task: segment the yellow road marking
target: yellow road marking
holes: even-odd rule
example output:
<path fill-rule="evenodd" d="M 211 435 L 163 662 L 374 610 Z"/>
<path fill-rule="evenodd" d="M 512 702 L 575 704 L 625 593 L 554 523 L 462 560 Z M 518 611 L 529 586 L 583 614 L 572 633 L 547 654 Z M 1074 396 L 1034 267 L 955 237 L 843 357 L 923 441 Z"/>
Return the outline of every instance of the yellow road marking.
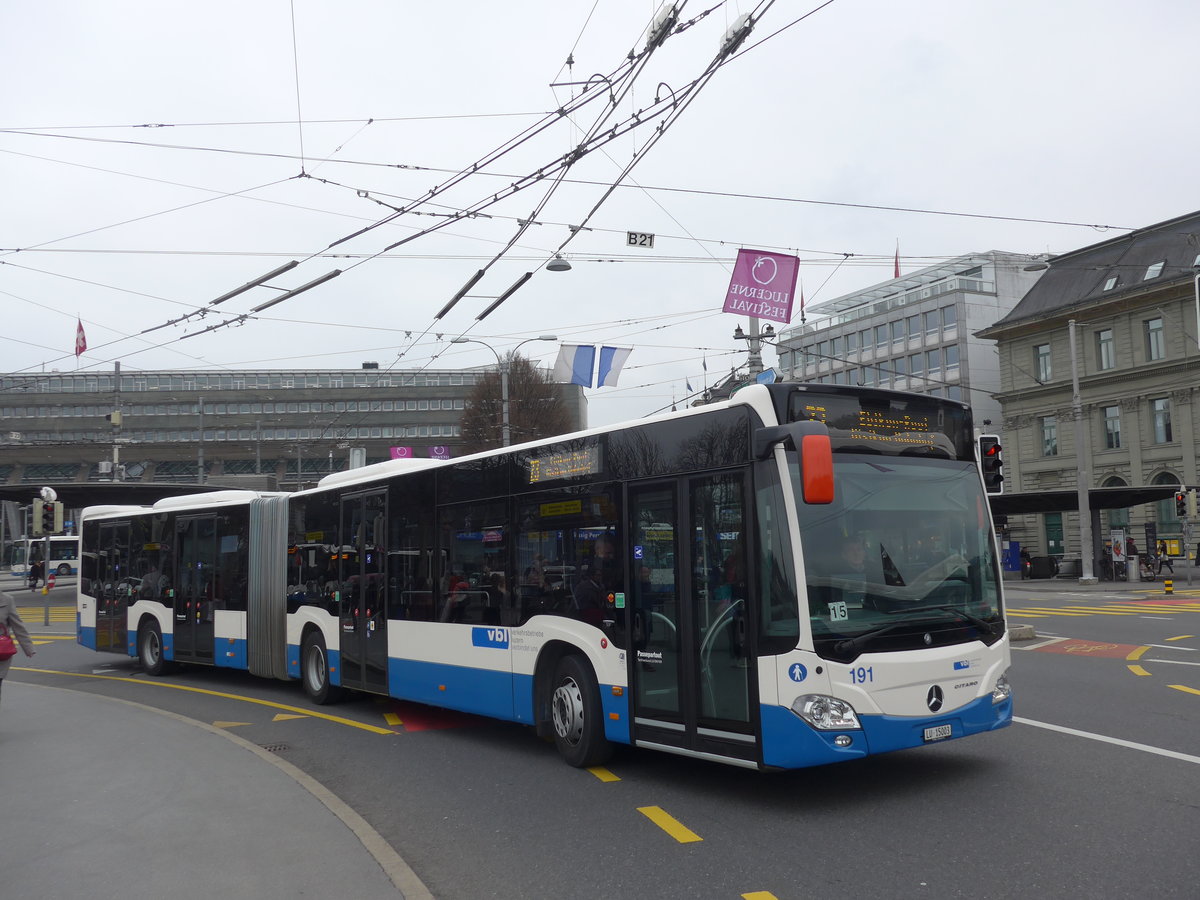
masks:
<path fill-rule="evenodd" d="M 1140 676 L 1149 676 L 1151 672 L 1149 672 L 1139 665 L 1129 665 L 1128 668 L 1134 674 Z"/>
<path fill-rule="evenodd" d="M 1188 639 L 1195 637 L 1194 635 L 1181 635 L 1174 637 L 1166 638 L 1165 641 L 1176 641 Z"/>
<path fill-rule="evenodd" d="M 1196 695 L 1200 695 L 1200 690 L 1186 686 L 1180 685 L 1169 685 L 1171 688 Z"/>
<path fill-rule="evenodd" d="M 119 676 L 98 675 L 29 667 L 13 667 L 13 671 L 47 674 L 55 674 L 73 677 L 111 680 L 125 683 L 166 688 L 235 700 L 300 714 L 307 717 L 317 718 L 382 735 L 395 735 L 395 731 L 320 712 L 255 698 L 183 685 Z"/>
<path fill-rule="evenodd" d="M 248 726 L 253 723 L 226 721 L 221 721 L 219 720 L 212 723 L 214 727 L 225 729 L 236 727 Z"/>
<path fill-rule="evenodd" d="M 390 725 L 395 726 L 399 726 L 403 724 L 402 719 L 395 713 L 389 712 L 384 714 L 385 721 Z"/>
<path fill-rule="evenodd" d="M 605 783 L 617 782 L 622 780 L 609 770 L 603 767 L 595 766 L 597 767 L 590 767 L 586 770 Z"/>
<path fill-rule="evenodd" d="M 1130 661 L 1135 661 L 1141 658 L 1150 648 L 1149 646 L 1140 646 L 1127 655 L 1126 659 Z"/>
<path fill-rule="evenodd" d="M 703 839 L 684 826 L 673 817 L 657 806 L 636 808 L 644 815 L 674 838 L 681 843 L 701 842 Z"/>
<path fill-rule="evenodd" d="M 757 891 L 753 892 L 741 894 L 742 900 L 777 900 L 776 896 L 772 893 L 768 891 Z"/>
<path fill-rule="evenodd" d="M 307 718 L 307 716 L 292 714 L 279 713 L 273 717 L 272 721 L 275 722 L 300 719 Z"/>

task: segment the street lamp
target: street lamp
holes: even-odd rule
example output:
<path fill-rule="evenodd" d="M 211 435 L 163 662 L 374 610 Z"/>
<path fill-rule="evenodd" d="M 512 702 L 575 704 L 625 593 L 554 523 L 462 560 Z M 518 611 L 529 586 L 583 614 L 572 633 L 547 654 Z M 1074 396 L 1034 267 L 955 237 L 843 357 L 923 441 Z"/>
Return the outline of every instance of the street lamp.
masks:
<path fill-rule="evenodd" d="M 510 412 L 509 383 L 508 378 L 511 355 L 526 343 L 534 341 L 558 341 L 557 335 L 542 335 L 521 341 L 512 350 L 509 357 L 504 358 L 489 344 L 481 340 L 465 337 L 456 337 L 451 340 L 452 344 L 473 343 L 478 343 L 490 349 L 496 358 L 497 364 L 501 379 L 502 425 L 502 436 L 503 446 L 507 447 L 511 445 Z"/>
<path fill-rule="evenodd" d="M 1085 444 L 1085 430 L 1079 384 L 1076 342 L 1076 320 L 1070 319 L 1068 323 L 1072 379 L 1072 412 L 1077 461 L 1077 498 L 1080 522 L 1081 564 L 1080 584 L 1096 584 L 1097 580 L 1093 573 L 1093 560 L 1094 552 L 1089 494 L 1090 480 L 1090 462 Z"/>

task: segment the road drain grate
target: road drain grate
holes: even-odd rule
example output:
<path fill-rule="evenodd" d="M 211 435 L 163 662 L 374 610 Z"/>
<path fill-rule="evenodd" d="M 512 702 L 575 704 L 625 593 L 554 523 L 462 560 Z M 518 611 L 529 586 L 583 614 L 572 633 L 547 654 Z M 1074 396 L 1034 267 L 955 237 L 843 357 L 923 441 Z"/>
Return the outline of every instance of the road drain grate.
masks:
<path fill-rule="evenodd" d="M 273 753 L 277 753 L 291 749 L 286 743 L 272 743 L 270 744 L 259 745 L 264 749 Z"/>

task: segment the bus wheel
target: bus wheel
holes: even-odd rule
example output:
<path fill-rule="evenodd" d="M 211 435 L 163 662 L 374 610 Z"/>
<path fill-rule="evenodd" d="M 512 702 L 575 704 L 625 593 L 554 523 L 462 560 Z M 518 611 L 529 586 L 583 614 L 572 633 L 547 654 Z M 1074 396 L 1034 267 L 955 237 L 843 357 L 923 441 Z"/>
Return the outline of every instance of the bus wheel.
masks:
<path fill-rule="evenodd" d="M 329 671 L 327 649 L 323 636 L 320 631 L 313 630 L 304 639 L 302 650 L 302 679 L 305 690 L 314 703 L 323 705 L 335 702 L 342 696 L 341 688 L 331 684 Z"/>
<path fill-rule="evenodd" d="M 566 762 L 575 767 L 587 767 L 599 765 L 608 760 L 612 752 L 612 744 L 605 738 L 597 680 L 589 664 L 579 656 L 568 655 L 559 660 L 554 677 L 550 702 L 556 747 Z"/>
<path fill-rule="evenodd" d="M 160 629 L 156 622 L 151 621 L 142 625 L 139 630 L 138 639 L 138 656 L 140 664 L 146 673 L 153 676 L 159 676 L 165 674 L 169 668 L 163 652 L 163 641 Z"/>
<path fill-rule="evenodd" d="M 71 574 L 71 569 L 69 565 L 65 563 L 61 563 L 57 568 L 57 574 L 61 576 L 65 576 Z"/>

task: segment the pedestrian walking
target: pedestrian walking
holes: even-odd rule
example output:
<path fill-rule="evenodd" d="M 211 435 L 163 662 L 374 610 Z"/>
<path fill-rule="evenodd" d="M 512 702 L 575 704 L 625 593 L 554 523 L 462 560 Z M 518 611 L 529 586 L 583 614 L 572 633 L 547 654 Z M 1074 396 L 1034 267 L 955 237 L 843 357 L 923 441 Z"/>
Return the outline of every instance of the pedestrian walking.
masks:
<path fill-rule="evenodd" d="M 1173 563 L 1168 553 L 1165 541 L 1160 540 L 1157 545 L 1158 566 L 1157 571 L 1160 576 L 1164 565 L 1169 569 L 1172 575 L 1174 574 Z"/>
<path fill-rule="evenodd" d="M 12 655 L 4 655 L 13 640 L 17 642 L 27 657 L 33 657 L 35 653 L 29 634 L 17 611 L 15 600 L 8 594 L 0 589 L 0 657 L 0 688 L 11 666 L 12 657 L 15 653 L 15 646 L 11 647 Z"/>

